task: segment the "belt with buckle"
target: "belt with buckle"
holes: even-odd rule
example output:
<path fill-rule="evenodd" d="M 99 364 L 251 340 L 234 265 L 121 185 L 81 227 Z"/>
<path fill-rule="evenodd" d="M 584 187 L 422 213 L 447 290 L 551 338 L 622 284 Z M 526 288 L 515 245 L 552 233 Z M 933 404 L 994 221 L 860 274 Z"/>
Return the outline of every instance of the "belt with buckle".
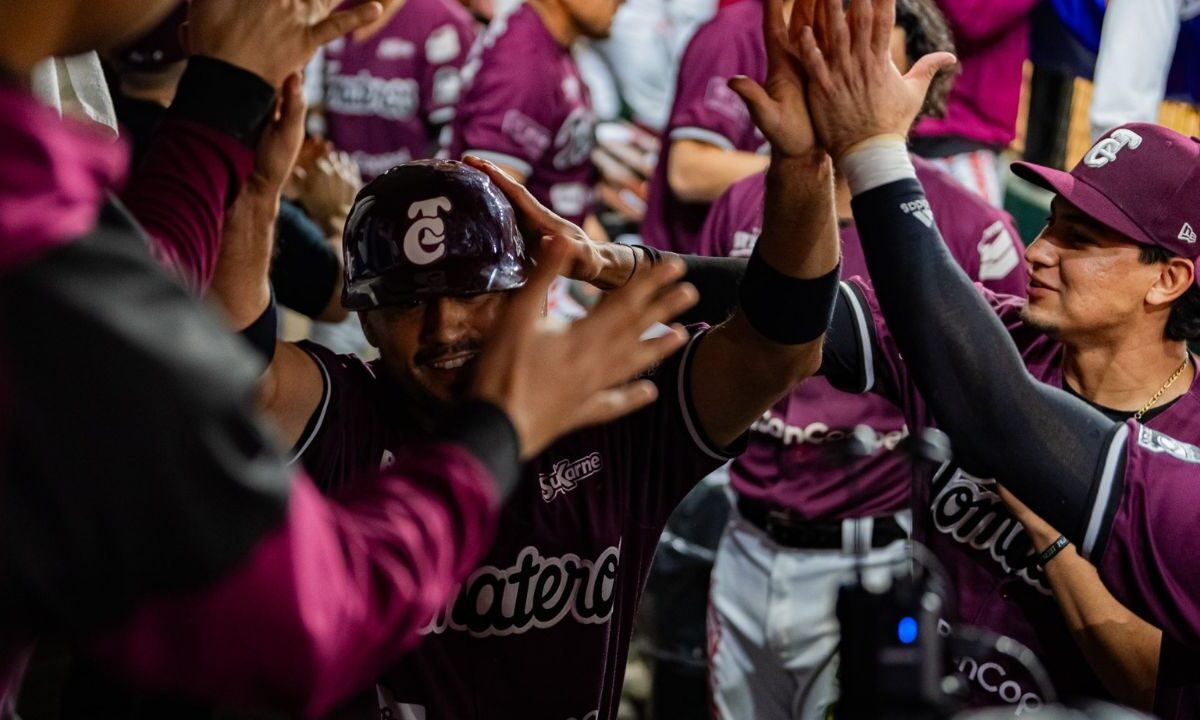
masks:
<path fill-rule="evenodd" d="M 788 548 L 839 550 L 843 548 L 843 520 L 810 520 L 799 517 L 794 511 L 739 495 L 737 499 L 737 510 L 743 518 L 761 530 L 777 544 Z M 907 533 L 900 525 L 894 516 L 874 517 L 870 547 L 881 548 L 908 537 Z"/>

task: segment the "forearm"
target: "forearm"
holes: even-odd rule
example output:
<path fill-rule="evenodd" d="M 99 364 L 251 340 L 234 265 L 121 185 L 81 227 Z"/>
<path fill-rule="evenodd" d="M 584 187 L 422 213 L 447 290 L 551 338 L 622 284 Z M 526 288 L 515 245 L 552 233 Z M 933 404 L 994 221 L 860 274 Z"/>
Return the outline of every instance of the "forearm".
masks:
<path fill-rule="evenodd" d="M 498 498 L 510 488 L 518 472 L 515 435 L 508 441 L 485 428 L 475 443 L 496 461 L 486 463 L 465 444 L 436 443 L 399 452 L 394 471 L 336 503 L 323 499 L 306 479 L 295 482 L 283 524 L 263 540 L 239 568 L 204 592 L 157 601 L 142 608 L 128 624 L 95 640 L 94 650 L 116 672 L 143 687 L 182 694 L 225 705 L 263 708 L 311 717 L 322 716 L 374 678 L 419 641 L 418 630 L 452 598 L 457 586 L 475 566 L 493 537 Z M 496 446 L 511 443 L 505 458 L 495 458 Z"/>
<path fill-rule="evenodd" d="M 821 338 L 828 323 L 836 293 L 836 273 L 840 258 L 840 243 L 836 228 L 831 164 L 823 156 L 819 159 L 774 158 L 768 173 L 763 232 L 742 283 L 737 310 L 732 317 L 711 332 L 698 351 L 694 373 L 710 382 L 697 382 L 692 389 L 700 419 L 710 438 L 717 442 L 729 443 L 798 382 L 815 373 L 820 364 Z M 775 295 L 790 287 L 799 293 L 818 286 L 829 291 L 812 297 L 790 296 L 769 300 L 759 292 L 767 277 Z M 763 275 L 756 275 L 755 262 L 761 262 Z M 803 325 L 803 337 L 790 334 Z"/>
<path fill-rule="evenodd" d="M 1068 546 L 1046 566 L 1046 574 L 1057 602 L 1073 638 L 1092 668 L 1118 701 L 1149 712 L 1153 706 L 1162 638 L 1162 632 L 1137 616 L 1118 602 L 1103 584 L 1095 567 L 1078 555 L 1074 546 Z M 1055 538 L 1033 540 L 1037 549 L 1047 547 Z"/>
<path fill-rule="evenodd" d="M 276 222 L 279 212 L 279 196 L 250 186 L 245 187 L 228 214 L 222 236 L 219 257 L 208 292 L 224 310 L 227 321 L 232 329 L 240 332 L 260 317 L 270 303 L 271 291 L 269 276 Z"/>
<path fill-rule="evenodd" d="M 150 237 L 155 257 L 178 273 L 192 291 L 198 293 L 209 283 L 217 262 L 224 214 L 254 166 L 254 147 L 260 127 L 273 107 L 274 90 L 257 76 L 212 58 L 194 57 L 181 82 L 176 99 L 148 148 L 142 165 L 120 197 Z"/>
<path fill-rule="evenodd" d="M 725 149 L 694 140 L 680 140 L 672 143 L 668 161 L 668 181 L 672 191 L 684 202 L 707 203 L 715 201 L 730 185 L 744 178 L 764 170 L 769 165 L 769 158 L 765 155 Z"/>
<path fill-rule="evenodd" d="M 883 313 L 919 389 L 941 427 L 950 435 L 958 462 L 969 472 L 999 479 L 1034 512 L 1078 542 L 1082 540 L 1093 479 L 1115 424 L 1069 394 L 1039 383 L 1030 376 L 1005 329 L 946 249 L 901 141 L 896 143 L 851 153 L 840 164 L 854 191 L 854 214 L 868 266 Z"/>

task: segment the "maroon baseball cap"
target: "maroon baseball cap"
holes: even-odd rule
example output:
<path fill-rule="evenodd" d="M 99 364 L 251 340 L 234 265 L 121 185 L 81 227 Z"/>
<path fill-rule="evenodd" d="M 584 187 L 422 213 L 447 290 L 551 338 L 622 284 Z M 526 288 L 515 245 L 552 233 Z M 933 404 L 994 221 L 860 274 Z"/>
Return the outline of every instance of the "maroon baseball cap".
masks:
<path fill-rule="evenodd" d="M 1096 143 L 1070 173 L 1023 162 L 1013 163 L 1014 174 L 1062 197 L 1091 218 L 1137 243 L 1160 247 L 1173 255 L 1195 260 L 1200 254 L 1200 138 L 1190 138 L 1155 124 L 1131 123 L 1112 130 Z"/>

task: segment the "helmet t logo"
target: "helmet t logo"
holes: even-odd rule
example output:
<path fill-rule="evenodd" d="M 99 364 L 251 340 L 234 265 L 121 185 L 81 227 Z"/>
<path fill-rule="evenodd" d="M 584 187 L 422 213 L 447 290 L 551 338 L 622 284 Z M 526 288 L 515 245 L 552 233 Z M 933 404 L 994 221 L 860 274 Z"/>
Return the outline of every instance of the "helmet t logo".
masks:
<path fill-rule="evenodd" d="M 431 199 L 412 203 L 408 211 L 408 218 L 415 221 L 409 228 L 405 235 L 403 246 L 405 255 L 409 261 L 416 265 L 428 265 L 438 260 L 445 255 L 445 226 L 441 214 L 451 211 L 452 205 L 448 198 L 442 196 Z"/>

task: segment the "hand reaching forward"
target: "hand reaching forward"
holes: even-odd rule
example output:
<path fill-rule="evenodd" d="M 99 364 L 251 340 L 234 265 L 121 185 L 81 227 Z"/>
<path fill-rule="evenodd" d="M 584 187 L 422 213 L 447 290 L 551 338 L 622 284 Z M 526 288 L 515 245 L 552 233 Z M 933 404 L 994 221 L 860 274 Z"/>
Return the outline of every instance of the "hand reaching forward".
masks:
<path fill-rule="evenodd" d="M 187 23 L 189 47 L 193 53 L 211 56 L 254 73 L 278 89 L 288 76 L 302 71 L 317 49 L 337 38 L 376 20 L 383 10 L 378 2 L 359 3 L 345 10 L 334 12 L 335 0 L 194 0 Z"/>
<path fill-rule="evenodd" d="M 647 380 L 629 381 L 678 350 L 686 340 L 684 331 L 677 327 L 665 335 L 643 341 L 642 335 L 657 323 L 668 321 L 697 302 L 696 290 L 689 285 L 675 283 L 683 273 L 682 263 L 676 260 L 655 266 L 608 296 L 587 318 L 569 325 L 542 316 L 549 284 L 571 262 L 569 244 L 552 237 L 543 242 L 538 264 L 527 285 L 516 293 L 482 354 L 472 393 L 507 412 L 520 438 L 522 460 L 533 457 L 559 437 L 586 426 L 608 422 L 652 403 L 657 397 L 656 385 Z"/>
<path fill-rule="evenodd" d="M 852 147 L 871 138 L 884 135 L 906 136 L 924 101 L 930 85 L 938 72 L 955 64 L 957 59 L 951 53 L 939 52 L 920 58 L 906 75 L 902 75 L 892 62 L 889 48 L 891 31 L 895 23 L 895 0 L 851 0 L 849 13 L 842 12 L 842 0 L 795 0 L 799 14 L 813 18 L 808 25 L 793 25 L 791 29 L 808 82 L 808 105 L 818 137 L 836 161 Z"/>
<path fill-rule="evenodd" d="M 805 85 L 794 56 L 798 52 L 793 40 L 789 38 L 784 22 L 781 0 L 764 0 L 763 15 L 763 36 L 767 57 L 767 75 L 764 86 L 745 76 L 730 78 L 729 86 L 743 99 L 756 125 L 770 143 L 774 156 L 807 158 L 824 151 L 819 148 L 809 115 L 805 93 Z M 794 8 L 804 5 L 804 0 L 796 0 Z M 793 9 L 793 23 L 797 15 Z"/>
<path fill-rule="evenodd" d="M 620 283 L 605 282 L 603 276 L 607 265 L 604 256 L 604 247 L 614 251 L 617 246 L 601 245 L 591 240 L 581 228 L 558 215 L 538 201 L 529 190 L 491 162 L 474 156 L 465 156 L 463 162 L 487 175 L 508 199 L 516 212 L 519 228 L 523 236 L 533 247 L 534 252 L 548 238 L 555 238 L 568 245 L 569 262 L 562 273 L 565 277 L 594 284 L 601 289 L 609 289 Z M 628 275 L 619 278 L 622 283 Z"/>

